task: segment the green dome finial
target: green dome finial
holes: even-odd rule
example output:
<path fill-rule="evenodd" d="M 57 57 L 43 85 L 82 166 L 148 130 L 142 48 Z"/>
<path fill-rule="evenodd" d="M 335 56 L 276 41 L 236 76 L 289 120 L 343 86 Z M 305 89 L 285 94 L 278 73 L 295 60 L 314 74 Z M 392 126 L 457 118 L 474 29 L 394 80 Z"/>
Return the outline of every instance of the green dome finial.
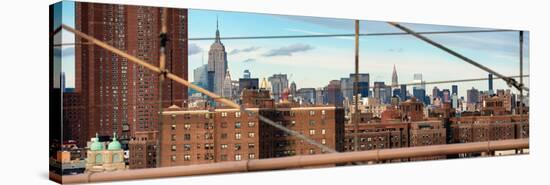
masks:
<path fill-rule="evenodd" d="M 116 137 L 116 133 L 113 133 L 113 138 L 111 143 L 109 143 L 108 148 L 108 150 L 121 150 L 121 146 L 120 142 L 118 142 Z"/>
<path fill-rule="evenodd" d="M 91 139 L 92 142 L 90 146 L 90 150 L 94 151 L 98 151 L 103 150 L 103 145 L 99 142 L 98 133 L 96 133 L 96 137 Z"/>

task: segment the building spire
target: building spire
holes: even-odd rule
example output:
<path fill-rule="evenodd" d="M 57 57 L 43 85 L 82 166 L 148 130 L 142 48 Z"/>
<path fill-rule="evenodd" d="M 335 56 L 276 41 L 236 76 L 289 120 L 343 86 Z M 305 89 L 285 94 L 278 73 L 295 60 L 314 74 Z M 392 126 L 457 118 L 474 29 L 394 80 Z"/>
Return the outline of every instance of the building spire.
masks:
<path fill-rule="evenodd" d="M 395 63 L 393 67 L 392 80 L 392 86 L 398 86 L 398 78 L 396 70 L 396 68 Z"/>
<path fill-rule="evenodd" d="M 219 28 L 218 18 L 216 15 L 216 35 L 215 42 L 219 42 L 217 43 L 221 42 L 220 37 L 219 29 L 218 26 Z"/>

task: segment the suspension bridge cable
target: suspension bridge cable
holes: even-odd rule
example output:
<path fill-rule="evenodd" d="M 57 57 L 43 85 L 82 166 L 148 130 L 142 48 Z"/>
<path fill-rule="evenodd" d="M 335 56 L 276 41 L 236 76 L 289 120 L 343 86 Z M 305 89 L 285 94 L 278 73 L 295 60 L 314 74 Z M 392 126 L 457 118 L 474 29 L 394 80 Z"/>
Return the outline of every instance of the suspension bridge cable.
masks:
<path fill-rule="evenodd" d="M 523 89 L 528 91 L 529 89 L 523 86 L 523 84 L 519 84 L 515 79 L 505 76 L 479 63 L 446 47 L 422 35 L 417 33 L 410 29 L 404 26 L 394 22 L 389 22 L 387 23 L 406 32 L 438 48 L 443 50 L 448 53 L 463 60 L 464 61 L 473 65 L 481 69 L 497 76 L 506 81 L 509 86 L 512 86 L 519 90 Z"/>

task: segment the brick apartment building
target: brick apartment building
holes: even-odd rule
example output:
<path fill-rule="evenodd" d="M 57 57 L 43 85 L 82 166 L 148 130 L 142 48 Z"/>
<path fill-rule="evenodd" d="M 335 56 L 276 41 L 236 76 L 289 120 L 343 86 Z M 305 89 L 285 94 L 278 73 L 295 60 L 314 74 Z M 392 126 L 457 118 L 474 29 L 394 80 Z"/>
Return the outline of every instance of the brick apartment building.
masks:
<path fill-rule="evenodd" d="M 71 100 L 73 105 L 83 107 L 80 113 L 71 113 L 80 115 L 78 122 L 70 118 L 64 119 L 64 124 L 72 128 L 76 127 L 71 125 L 80 124 L 80 133 L 70 133 L 79 135 L 83 138 L 91 138 L 96 134 L 110 136 L 115 132 L 122 140 L 129 139 L 141 132 L 148 132 L 157 130 L 160 117 L 158 113 L 158 96 L 159 80 L 158 75 L 128 61 L 124 58 L 91 44 L 86 44 L 87 40 L 76 37 L 75 42 L 80 44 L 75 45 L 75 92 L 79 100 Z M 152 64 L 158 67 L 159 49 L 159 39 L 161 23 L 161 8 L 141 6 L 75 2 L 75 25 L 76 29 Z M 170 40 L 167 45 L 167 70 L 187 80 L 187 18 L 187 10 L 168 8 L 168 31 L 167 35 Z M 165 105 L 176 105 L 186 107 L 187 87 L 178 85 L 168 79 L 162 85 L 163 91 L 162 99 Z"/>
<path fill-rule="evenodd" d="M 269 91 L 263 89 L 245 90 L 243 94 L 243 104 L 246 108 L 246 112 L 236 109 L 219 107 L 202 110 L 187 109 L 173 106 L 163 112 L 163 120 L 160 155 L 160 167 L 210 163 L 226 161 L 234 161 L 300 155 L 312 155 L 326 152 L 306 142 L 296 138 L 260 120 L 259 115 L 266 117 L 290 129 L 305 135 L 314 140 L 338 151 L 343 151 L 344 121 L 344 109 L 331 106 L 301 106 L 288 102 L 276 104 L 269 97 Z M 134 166 L 131 161 L 143 161 L 143 159 L 130 160 L 130 168 Z M 134 147 L 130 147 L 130 154 Z"/>

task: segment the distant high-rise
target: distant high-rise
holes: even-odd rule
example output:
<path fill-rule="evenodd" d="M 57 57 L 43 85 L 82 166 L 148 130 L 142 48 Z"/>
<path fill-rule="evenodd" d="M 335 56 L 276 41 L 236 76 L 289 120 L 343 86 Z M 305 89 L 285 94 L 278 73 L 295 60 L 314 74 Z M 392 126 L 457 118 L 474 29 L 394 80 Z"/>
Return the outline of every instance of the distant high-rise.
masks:
<path fill-rule="evenodd" d="M 400 94 L 399 92 L 401 100 L 403 101 L 407 100 L 407 86 L 403 84 L 404 85 L 400 85 Z"/>
<path fill-rule="evenodd" d="M 348 98 L 346 99 L 351 100 L 353 96 L 353 79 L 347 78 L 341 78 L 340 81 L 342 94 L 344 98 Z"/>
<path fill-rule="evenodd" d="M 229 71 L 228 71 L 224 79 L 222 89 L 222 97 L 228 98 L 231 99 L 233 95 L 232 90 L 232 83 Z"/>
<path fill-rule="evenodd" d="M 424 103 L 425 104 L 429 104 L 429 101 L 427 97 L 426 99 L 426 96 L 425 89 L 413 87 L 413 96 L 416 97 L 417 100 Z"/>
<path fill-rule="evenodd" d="M 451 91 L 450 93 L 449 89 L 444 89 L 440 92 L 442 92 L 442 97 L 441 97 L 444 103 L 445 102 L 447 103 L 451 101 Z"/>
<path fill-rule="evenodd" d="M 490 95 L 492 95 L 494 93 L 493 88 L 493 74 L 488 74 L 488 90 Z"/>
<path fill-rule="evenodd" d="M 157 131 L 160 119 L 158 102 L 161 98 L 164 103 L 163 106 L 167 107 L 173 104 L 182 107 L 186 107 L 187 87 L 166 79 L 162 85 L 162 97 L 159 97 L 159 75 L 145 68 L 131 62 L 125 58 L 94 45 L 84 44 L 76 44 L 75 49 L 75 92 L 79 94 L 81 106 L 86 107 L 86 111 L 82 114 L 83 123 L 82 127 L 86 127 L 86 133 L 83 132 L 82 138 L 91 138 L 96 134 L 110 136 L 115 132 L 120 139 L 127 139 L 141 133 Z M 106 41 L 114 47 L 126 52 L 155 66 L 159 66 L 159 37 L 161 28 L 162 8 L 142 6 L 123 5 L 75 2 L 75 29 L 101 40 Z M 166 47 L 166 66 L 168 71 L 187 80 L 188 50 L 187 35 L 188 31 L 187 20 L 188 22 L 187 9 L 180 9 L 168 8 L 167 20 L 168 31 L 167 36 L 169 40 Z M 84 39 L 76 36 L 75 42 L 80 43 L 88 42 Z"/>
<path fill-rule="evenodd" d="M 341 90 L 341 85 L 339 80 L 331 80 L 328 85 L 327 88 L 327 98 L 328 104 L 331 104 L 335 106 L 340 107 L 343 105 L 343 98 Z"/>
<path fill-rule="evenodd" d="M 326 93 L 327 95 L 327 87 L 322 87 L 324 88 L 317 88 L 315 91 L 316 95 L 315 96 L 315 104 L 322 105 L 326 104 L 327 102 L 327 98 Z"/>
<path fill-rule="evenodd" d="M 226 76 L 228 66 L 227 61 L 227 54 L 225 50 L 225 47 L 221 41 L 220 37 L 220 33 L 218 27 L 218 22 L 216 22 L 216 33 L 215 42 L 211 46 L 209 51 L 208 62 L 208 72 L 211 73 L 210 78 L 214 78 L 210 81 L 214 82 L 210 88 L 214 93 L 220 95 L 223 93 L 223 87 Z"/>
<path fill-rule="evenodd" d="M 434 99 L 437 98 L 441 98 L 440 93 L 440 89 L 436 86 L 435 85 L 432 91 L 432 96 Z"/>
<path fill-rule="evenodd" d="M 302 101 L 301 102 L 304 104 L 315 104 L 316 94 L 316 90 L 313 88 L 301 88 L 297 90 L 297 99 Z"/>
<path fill-rule="evenodd" d="M 452 85 L 452 90 L 451 88 L 452 92 L 451 90 L 451 95 L 454 94 L 456 94 L 458 97 L 458 85 Z"/>
<path fill-rule="evenodd" d="M 414 74 L 413 83 L 418 83 L 414 85 L 413 86 L 413 90 L 414 88 L 421 89 L 425 89 L 423 90 L 427 89 L 425 87 L 425 81 L 423 81 L 423 78 L 421 73 L 416 73 Z"/>
<path fill-rule="evenodd" d="M 357 83 L 359 94 L 361 94 L 361 97 L 368 97 L 369 95 L 369 86 L 370 80 L 369 73 L 359 73 L 358 76 L 359 79 Z M 352 83 L 352 87 L 350 88 L 354 89 L 355 83 L 355 77 L 356 75 L 352 73 L 349 78 Z M 354 94 L 356 94 L 355 90 L 351 92 Z M 352 97 L 348 97 L 351 101 L 353 96 Z"/>
<path fill-rule="evenodd" d="M 396 66 L 394 64 L 393 68 L 392 77 L 392 82 L 391 86 L 395 88 L 397 88 L 398 84 L 398 78 L 396 70 Z"/>
<path fill-rule="evenodd" d="M 472 88 L 472 89 L 467 90 L 467 103 L 478 103 L 479 101 L 479 91 L 473 87 Z"/>
<path fill-rule="evenodd" d="M 274 75 L 268 78 L 268 79 L 271 84 L 271 92 L 273 95 L 273 99 L 276 101 L 274 102 L 279 102 L 279 101 L 281 98 L 284 90 L 289 87 L 288 79 L 286 74 L 274 74 Z"/>
<path fill-rule="evenodd" d="M 296 96 L 297 86 L 295 82 L 293 81 L 290 86 L 290 94 L 292 97 L 293 98 L 297 97 Z"/>
<path fill-rule="evenodd" d="M 458 107 L 458 98 L 457 94 L 452 94 L 451 99 L 452 108 L 457 109 Z"/>
<path fill-rule="evenodd" d="M 259 79 L 257 78 L 243 78 L 239 79 L 239 85 L 238 96 L 240 96 L 243 90 L 246 89 L 259 89 Z"/>
<path fill-rule="evenodd" d="M 208 82 L 208 71 L 207 69 L 208 65 L 204 64 L 206 65 L 202 65 L 197 68 L 193 70 L 194 82 L 197 82 L 195 83 L 200 84 L 201 87 L 203 87 L 207 86 Z"/>
<path fill-rule="evenodd" d="M 379 99 L 381 103 L 389 104 L 391 101 L 391 86 L 387 86 L 384 82 L 374 82 L 373 91 L 373 97 Z"/>
<path fill-rule="evenodd" d="M 245 70 L 244 70 L 243 74 L 243 78 L 246 79 L 252 78 L 251 77 L 251 72 L 247 69 Z"/>

